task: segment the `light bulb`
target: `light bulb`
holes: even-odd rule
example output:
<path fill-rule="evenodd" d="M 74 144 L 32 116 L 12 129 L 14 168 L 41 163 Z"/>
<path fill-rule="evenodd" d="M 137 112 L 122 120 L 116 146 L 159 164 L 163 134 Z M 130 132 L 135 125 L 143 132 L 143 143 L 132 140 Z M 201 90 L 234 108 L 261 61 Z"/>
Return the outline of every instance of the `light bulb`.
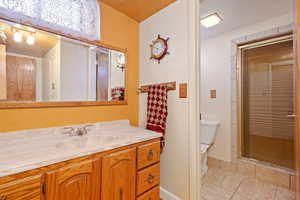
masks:
<path fill-rule="evenodd" d="M 28 45 L 34 45 L 35 43 L 35 39 L 34 35 L 30 34 L 30 36 L 29 34 L 26 41 Z"/>
<path fill-rule="evenodd" d="M 16 31 L 13 33 L 13 37 L 15 41 L 19 43 L 23 41 L 23 37 L 22 33 L 18 32 L 20 31 Z"/>

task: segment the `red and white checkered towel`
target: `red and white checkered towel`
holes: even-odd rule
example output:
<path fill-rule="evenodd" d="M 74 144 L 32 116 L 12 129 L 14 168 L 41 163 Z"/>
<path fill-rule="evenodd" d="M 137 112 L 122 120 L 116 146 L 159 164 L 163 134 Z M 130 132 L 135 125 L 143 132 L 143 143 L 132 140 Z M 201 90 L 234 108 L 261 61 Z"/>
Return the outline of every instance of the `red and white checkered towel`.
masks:
<path fill-rule="evenodd" d="M 124 98 L 125 88 L 121 87 L 115 87 L 117 88 L 112 88 L 111 91 L 111 96 L 113 101 L 120 101 L 124 100 Z"/>
<path fill-rule="evenodd" d="M 147 113 L 147 129 L 161 133 L 164 135 L 166 131 L 167 115 L 168 115 L 167 106 L 167 86 L 161 85 L 151 85 L 153 86 L 149 86 L 148 94 Z"/>

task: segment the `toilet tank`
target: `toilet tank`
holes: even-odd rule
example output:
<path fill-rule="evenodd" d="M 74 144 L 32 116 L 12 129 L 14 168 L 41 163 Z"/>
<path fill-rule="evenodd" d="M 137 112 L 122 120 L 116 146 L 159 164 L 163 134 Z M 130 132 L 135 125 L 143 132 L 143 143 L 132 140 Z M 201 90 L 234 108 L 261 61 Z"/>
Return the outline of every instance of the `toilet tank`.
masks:
<path fill-rule="evenodd" d="M 215 138 L 218 126 L 219 126 L 219 122 L 216 121 L 202 120 L 200 122 L 200 143 L 202 144 L 206 144 L 210 145 L 214 143 Z"/>

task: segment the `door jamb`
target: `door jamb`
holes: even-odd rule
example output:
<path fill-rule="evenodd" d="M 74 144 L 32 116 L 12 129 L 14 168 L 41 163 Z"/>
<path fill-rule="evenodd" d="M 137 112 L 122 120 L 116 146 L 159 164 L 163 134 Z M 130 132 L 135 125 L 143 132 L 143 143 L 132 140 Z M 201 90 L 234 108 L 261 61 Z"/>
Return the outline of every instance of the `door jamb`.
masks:
<path fill-rule="evenodd" d="M 201 165 L 199 137 L 200 111 L 200 46 L 200 0 L 188 0 L 188 53 L 189 79 L 189 112 L 189 134 L 187 142 L 187 148 L 189 163 L 188 178 L 188 182 L 189 200 L 200 200 L 201 174 Z"/>

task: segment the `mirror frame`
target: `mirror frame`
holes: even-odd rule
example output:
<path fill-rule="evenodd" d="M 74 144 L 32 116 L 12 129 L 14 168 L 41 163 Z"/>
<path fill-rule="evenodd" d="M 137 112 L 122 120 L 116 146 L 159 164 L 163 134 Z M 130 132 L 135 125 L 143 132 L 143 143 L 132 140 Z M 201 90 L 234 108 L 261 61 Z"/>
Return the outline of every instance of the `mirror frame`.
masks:
<path fill-rule="evenodd" d="M 60 101 L 38 102 L 5 102 L 0 101 L 0 109 L 4 109 L 27 108 L 41 108 L 62 107 L 72 107 L 95 106 L 105 106 L 124 105 L 128 105 L 128 58 L 127 49 L 125 48 L 116 47 L 112 45 L 104 43 L 100 41 L 94 41 L 78 37 L 78 38 L 68 34 L 58 31 L 51 30 L 47 28 L 33 24 L 29 22 L 21 21 L 12 18 L 6 17 L 0 17 L 1 20 L 3 20 L 31 27 L 39 30 L 58 35 L 74 40 L 82 42 L 93 45 L 99 47 L 117 51 L 124 53 L 126 61 L 124 72 L 125 72 L 125 97 L 123 101 Z"/>

